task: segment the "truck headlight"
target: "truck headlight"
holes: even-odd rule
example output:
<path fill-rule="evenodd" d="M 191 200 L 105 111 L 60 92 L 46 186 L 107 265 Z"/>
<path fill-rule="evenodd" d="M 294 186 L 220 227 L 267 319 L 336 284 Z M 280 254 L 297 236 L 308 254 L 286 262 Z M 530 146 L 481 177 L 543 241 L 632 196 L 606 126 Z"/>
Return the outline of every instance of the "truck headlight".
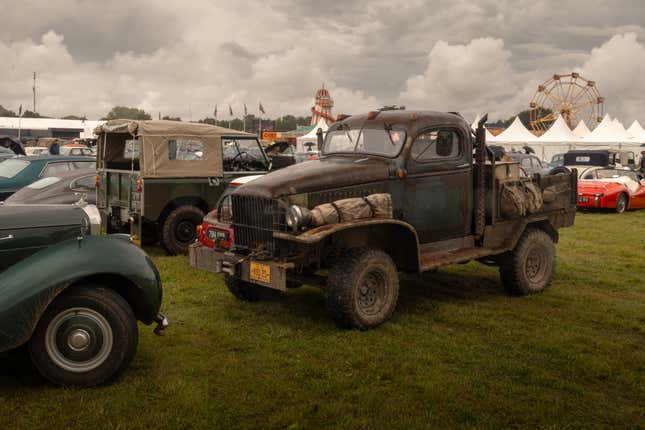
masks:
<path fill-rule="evenodd" d="M 285 217 L 285 221 L 287 225 L 293 232 L 297 232 L 303 227 L 308 226 L 311 222 L 311 215 L 310 211 L 306 208 L 296 205 L 292 205 L 287 209 Z"/>

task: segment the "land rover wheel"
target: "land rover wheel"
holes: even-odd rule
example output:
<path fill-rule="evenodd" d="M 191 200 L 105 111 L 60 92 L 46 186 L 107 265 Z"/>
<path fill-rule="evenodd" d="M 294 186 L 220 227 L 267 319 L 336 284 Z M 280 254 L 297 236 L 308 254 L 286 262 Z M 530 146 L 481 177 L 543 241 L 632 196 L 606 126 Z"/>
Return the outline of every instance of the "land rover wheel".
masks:
<path fill-rule="evenodd" d="M 238 278 L 227 275 L 225 277 L 225 282 L 227 287 L 233 296 L 242 301 L 255 302 L 265 299 L 273 298 L 281 292 L 277 290 L 244 281 Z"/>
<path fill-rule="evenodd" d="M 138 342 L 138 331 L 136 319 L 130 306 L 122 297 L 112 290 L 96 285 L 83 285 L 63 293 L 53 301 L 40 320 L 29 344 L 29 352 L 35 366 L 45 378 L 58 385 L 96 386 L 109 382 L 115 378 L 128 366 L 135 354 Z"/>
<path fill-rule="evenodd" d="M 327 307 L 333 319 L 340 325 L 344 327 L 364 330 L 378 326 L 390 318 L 396 307 L 398 298 L 399 282 L 397 269 L 389 255 L 380 250 L 365 248 L 359 248 L 347 251 L 330 270 L 327 281 Z"/>
<path fill-rule="evenodd" d="M 505 287 L 511 294 L 520 295 L 525 295 L 539 293 L 548 287 L 555 273 L 556 261 L 556 255 L 555 244 L 549 235 L 541 229 L 529 228 L 522 235 L 515 248 L 500 259 L 500 277 Z"/>
<path fill-rule="evenodd" d="M 188 205 L 184 205 L 173 210 L 164 221 L 162 229 L 162 239 L 164 247 L 170 255 L 183 254 L 187 254 L 189 245 L 196 239 L 196 227 L 201 224 L 204 216 L 204 212 L 196 206 Z"/>
<path fill-rule="evenodd" d="M 628 199 L 626 194 L 625 193 L 621 193 L 618 197 L 616 203 L 616 212 L 619 213 L 623 213 L 627 210 L 628 204 Z"/>

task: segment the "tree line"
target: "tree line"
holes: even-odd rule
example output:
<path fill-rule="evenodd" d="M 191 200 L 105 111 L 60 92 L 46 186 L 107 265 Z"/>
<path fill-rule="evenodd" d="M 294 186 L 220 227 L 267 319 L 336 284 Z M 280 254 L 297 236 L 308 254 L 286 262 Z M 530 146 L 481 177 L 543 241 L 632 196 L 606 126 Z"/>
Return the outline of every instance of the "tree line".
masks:
<path fill-rule="evenodd" d="M 253 114 L 249 114 L 242 118 L 222 119 L 217 119 L 213 117 L 208 117 L 200 119 L 195 122 L 209 124 L 239 130 L 247 129 L 248 130 L 258 129 L 259 118 Z M 274 119 L 262 119 L 262 128 L 280 131 L 288 131 L 296 129 L 299 125 L 309 125 L 311 120 L 311 116 L 303 116 L 285 115 Z M 150 114 L 139 108 L 123 106 L 114 106 L 101 120 L 107 120 L 118 119 L 151 120 L 152 118 Z M 518 115 L 525 127 L 530 129 L 530 110 L 524 110 L 506 119 L 501 119 L 488 124 L 506 129 Z M 17 113 L 0 105 L 0 117 L 17 117 Z M 21 115 L 25 118 L 50 118 L 35 112 L 25 110 Z M 60 119 L 81 120 L 86 120 L 86 116 L 68 115 Z M 167 115 L 159 118 L 165 120 L 182 121 L 180 117 Z M 385 106 L 380 110 L 390 110 L 394 108 L 399 109 L 404 107 L 397 107 Z"/>

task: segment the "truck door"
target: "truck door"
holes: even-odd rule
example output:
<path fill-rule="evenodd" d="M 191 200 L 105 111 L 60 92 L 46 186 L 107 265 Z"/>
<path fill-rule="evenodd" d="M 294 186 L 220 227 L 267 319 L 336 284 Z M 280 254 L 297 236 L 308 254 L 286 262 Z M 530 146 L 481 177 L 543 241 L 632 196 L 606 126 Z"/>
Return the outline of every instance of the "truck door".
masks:
<path fill-rule="evenodd" d="M 404 180 L 405 186 L 404 219 L 416 228 L 421 243 L 433 242 L 471 235 L 472 209 L 472 153 L 469 136 L 460 128 L 447 126 L 445 127 L 435 127 L 421 132 L 414 138 L 407 163 L 407 175 Z"/>

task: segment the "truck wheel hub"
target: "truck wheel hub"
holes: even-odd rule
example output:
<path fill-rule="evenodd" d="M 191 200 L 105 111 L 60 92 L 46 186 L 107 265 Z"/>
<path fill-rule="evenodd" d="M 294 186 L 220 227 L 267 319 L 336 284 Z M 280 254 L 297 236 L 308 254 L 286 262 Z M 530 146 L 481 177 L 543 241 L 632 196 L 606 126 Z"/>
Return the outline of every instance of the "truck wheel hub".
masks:
<path fill-rule="evenodd" d="M 385 296 L 387 291 L 387 287 L 384 275 L 379 271 L 373 270 L 366 274 L 360 286 L 359 291 L 358 303 L 362 312 L 369 315 L 374 314 L 379 312 L 383 306 Z"/>
<path fill-rule="evenodd" d="M 178 223 L 176 230 L 177 239 L 182 242 L 189 242 L 193 240 L 195 236 L 195 227 L 192 222 L 188 221 L 189 220 L 185 220 Z"/>

